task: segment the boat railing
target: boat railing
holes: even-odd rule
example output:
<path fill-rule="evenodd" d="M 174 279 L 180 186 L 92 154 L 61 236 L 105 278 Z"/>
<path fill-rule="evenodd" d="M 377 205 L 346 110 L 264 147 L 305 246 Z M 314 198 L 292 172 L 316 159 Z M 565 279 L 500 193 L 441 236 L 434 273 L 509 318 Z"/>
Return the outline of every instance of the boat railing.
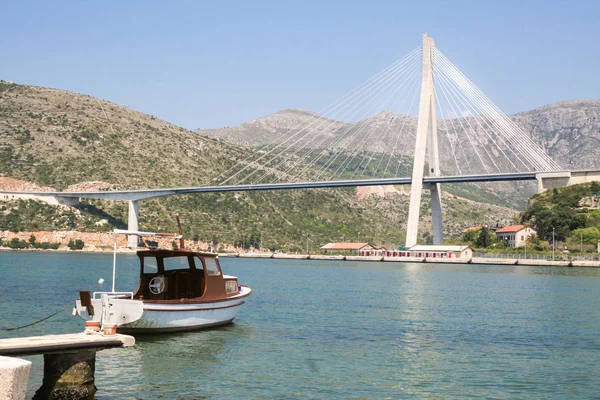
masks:
<path fill-rule="evenodd" d="M 114 292 L 110 291 L 112 292 L 93 292 L 93 298 L 96 299 L 101 299 L 105 294 L 107 298 L 123 298 L 127 297 L 128 298 L 133 299 L 134 293 L 132 292 Z"/>

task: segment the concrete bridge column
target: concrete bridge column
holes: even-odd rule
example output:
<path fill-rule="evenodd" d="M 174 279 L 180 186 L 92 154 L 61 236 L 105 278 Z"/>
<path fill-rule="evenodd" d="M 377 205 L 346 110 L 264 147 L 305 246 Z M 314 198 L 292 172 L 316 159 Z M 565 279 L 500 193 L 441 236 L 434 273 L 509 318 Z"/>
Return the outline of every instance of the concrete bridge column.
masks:
<path fill-rule="evenodd" d="M 128 201 L 129 205 L 128 218 L 128 230 L 133 231 L 138 231 L 139 206 L 139 201 L 135 200 Z M 139 239 L 137 235 L 128 235 L 128 247 L 133 248 L 137 248 L 138 244 L 138 239 Z"/>
<path fill-rule="evenodd" d="M 421 201 L 422 193 L 426 152 L 428 148 L 428 176 L 440 176 L 439 165 L 438 142 L 433 71 L 433 53 L 435 44 L 432 38 L 424 35 L 423 39 L 422 62 L 422 74 L 421 91 L 413 167 L 409 212 L 407 224 L 406 245 L 409 248 L 417 244 Z M 440 183 L 429 185 L 431 193 L 432 221 L 433 240 L 434 244 L 440 244 L 443 240 L 442 209 Z"/>
<path fill-rule="evenodd" d="M 433 244 L 443 244 L 443 230 L 442 209 L 441 192 L 440 183 L 431 184 L 431 198 L 432 220 L 432 228 Z"/>

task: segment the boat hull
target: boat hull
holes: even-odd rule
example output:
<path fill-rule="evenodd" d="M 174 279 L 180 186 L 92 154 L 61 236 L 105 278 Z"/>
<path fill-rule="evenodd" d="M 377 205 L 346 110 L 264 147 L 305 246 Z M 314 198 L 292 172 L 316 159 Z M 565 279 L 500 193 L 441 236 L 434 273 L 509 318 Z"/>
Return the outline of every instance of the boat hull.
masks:
<path fill-rule="evenodd" d="M 117 327 L 117 332 L 133 334 L 138 333 L 153 333 L 187 331 L 213 327 L 227 324 L 233 321 L 244 302 L 243 300 L 237 299 L 237 300 L 197 304 L 144 304 L 144 311 L 140 319 L 130 323 L 122 324 Z"/>
<path fill-rule="evenodd" d="M 186 303 L 182 302 L 162 302 L 138 300 L 117 297 L 104 299 L 95 298 L 91 300 L 93 307 L 96 311 L 93 315 L 89 314 L 87 308 L 81 304 L 81 300 L 76 300 L 76 310 L 80 317 L 87 321 L 105 322 L 116 323 L 118 332 L 131 334 L 144 333 L 154 333 L 188 331 L 224 325 L 232 322 L 241 307 L 245 302 L 245 298 L 251 294 L 252 290 L 244 285 L 240 285 L 240 290 L 238 294 L 229 298 L 212 301 L 198 301 Z"/>

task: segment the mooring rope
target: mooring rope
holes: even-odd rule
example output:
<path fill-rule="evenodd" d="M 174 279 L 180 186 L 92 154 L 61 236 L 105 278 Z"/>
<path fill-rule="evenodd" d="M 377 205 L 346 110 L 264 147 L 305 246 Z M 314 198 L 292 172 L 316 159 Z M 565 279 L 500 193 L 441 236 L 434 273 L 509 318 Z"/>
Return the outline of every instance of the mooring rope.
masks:
<path fill-rule="evenodd" d="M 23 328 L 31 326 L 44 321 L 58 314 L 66 309 L 73 304 L 74 304 L 74 301 L 73 301 L 69 303 L 64 307 L 58 311 L 48 316 L 34 322 L 24 325 L 16 327 L 6 328 L 0 328 L 0 330 L 9 331 L 17 330 Z"/>

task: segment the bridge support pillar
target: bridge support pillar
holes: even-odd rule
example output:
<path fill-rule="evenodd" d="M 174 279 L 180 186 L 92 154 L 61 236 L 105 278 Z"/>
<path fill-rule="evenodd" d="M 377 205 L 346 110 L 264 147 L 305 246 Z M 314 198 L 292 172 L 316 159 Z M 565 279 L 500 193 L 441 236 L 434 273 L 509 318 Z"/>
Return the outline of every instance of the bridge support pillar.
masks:
<path fill-rule="evenodd" d="M 38 389 L 32 400 L 53 399 L 93 400 L 96 391 L 94 374 L 95 370 L 96 351 L 95 349 L 69 352 L 62 352 L 55 354 L 44 354 L 44 374 L 42 386 Z"/>
<path fill-rule="evenodd" d="M 139 201 L 135 200 L 128 201 L 129 205 L 128 218 L 128 230 L 133 231 L 138 231 L 139 206 Z M 138 239 L 139 239 L 137 235 L 128 235 L 128 247 L 133 248 L 137 248 L 138 244 Z"/>
<path fill-rule="evenodd" d="M 572 183 L 570 182 L 571 178 L 571 172 L 561 171 L 563 172 L 557 172 L 537 173 L 536 177 L 538 181 L 538 194 L 548 189 L 562 187 L 567 186 Z"/>
<path fill-rule="evenodd" d="M 418 230 L 425 163 L 425 150 L 428 149 L 428 176 L 440 176 L 439 163 L 436 107 L 435 102 L 433 68 L 433 53 L 435 44 L 432 38 L 424 34 L 422 52 L 422 79 L 419 112 L 412 177 L 409 213 L 407 224 L 406 247 L 411 247 L 417 244 Z M 442 209 L 440 183 L 430 185 L 431 195 L 433 242 L 440 245 L 443 241 Z"/>
<path fill-rule="evenodd" d="M 441 192 L 440 183 L 430 184 L 431 196 L 432 222 L 433 244 L 439 244 L 443 243 L 443 234 L 442 211 Z"/>

